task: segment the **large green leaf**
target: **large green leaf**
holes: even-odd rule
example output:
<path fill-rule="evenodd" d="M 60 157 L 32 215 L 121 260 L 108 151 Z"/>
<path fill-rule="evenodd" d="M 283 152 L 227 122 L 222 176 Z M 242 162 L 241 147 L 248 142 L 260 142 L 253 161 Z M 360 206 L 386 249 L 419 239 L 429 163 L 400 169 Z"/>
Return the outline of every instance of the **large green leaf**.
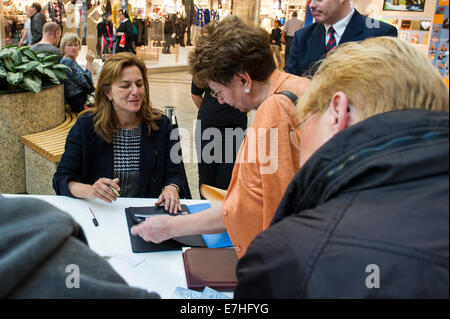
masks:
<path fill-rule="evenodd" d="M 9 84 L 10 84 L 13 86 L 17 86 L 23 79 L 23 73 L 19 72 L 14 73 L 12 72 L 8 72 L 6 78 Z"/>
<path fill-rule="evenodd" d="M 6 70 L 8 70 L 10 72 L 15 72 L 16 69 L 15 68 L 13 63 L 12 62 L 10 57 L 6 57 L 4 58 L 3 59 L 3 65 L 5 66 Z"/>
<path fill-rule="evenodd" d="M 40 52 L 42 53 L 38 53 L 37 56 L 38 59 L 41 60 L 48 56 L 48 53 Z"/>
<path fill-rule="evenodd" d="M 40 64 L 36 67 L 35 71 L 36 70 L 42 74 L 44 74 L 44 66 L 43 68 L 42 64 Z"/>
<path fill-rule="evenodd" d="M 42 77 L 38 74 L 34 72 L 31 72 L 29 73 L 34 80 L 42 84 Z"/>
<path fill-rule="evenodd" d="M 49 78 L 52 83 L 57 85 L 60 84 L 60 80 L 59 79 L 52 70 L 48 69 L 49 68 L 44 68 L 43 71 L 44 71 L 43 73 Z"/>
<path fill-rule="evenodd" d="M 27 63 L 16 67 L 16 70 L 18 70 L 22 72 L 28 72 L 33 70 L 42 63 L 39 62 L 37 61 L 31 61 Z"/>
<path fill-rule="evenodd" d="M 41 90 L 42 82 L 38 79 L 30 74 L 26 74 L 24 77 L 23 81 L 25 86 L 30 90 L 36 93 L 40 92 Z"/>
<path fill-rule="evenodd" d="M 41 62 L 53 61 L 58 59 L 60 56 L 56 54 L 52 54 L 52 55 L 47 56 L 42 59 Z"/>
<path fill-rule="evenodd" d="M 72 72 L 72 69 L 69 67 L 63 64 L 57 64 L 53 66 L 52 69 L 57 69 L 66 70 L 70 72 Z"/>
<path fill-rule="evenodd" d="M 24 46 L 17 48 L 21 51 L 30 50 L 30 47 L 28 46 Z"/>
<path fill-rule="evenodd" d="M 4 67 L 0 65 L 0 78 L 6 78 L 7 74 L 7 72 Z"/>
<path fill-rule="evenodd" d="M 44 62 L 42 63 L 42 67 L 48 67 L 56 64 L 58 62 L 56 61 L 52 60 L 54 61 L 50 61 Z"/>
<path fill-rule="evenodd" d="M 16 67 L 22 63 L 22 55 L 21 51 L 20 51 L 16 48 L 12 50 L 14 51 L 13 52 L 11 57 L 12 61 Z"/>
<path fill-rule="evenodd" d="M 36 61 L 38 60 L 34 52 L 28 49 L 29 50 L 23 50 L 22 53 L 32 60 Z"/>
<path fill-rule="evenodd" d="M 0 59 L 3 58 L 9 57 L 13 54 L 13 50 L 9 49 L 10 48 L 6 48 L 1 50 L 0 51 Z"/>
<path fill-rule="evenodd" d="M 66 80 L 67 78 L 67 76 L 66 72 L 63 71 L 58 69 L 52 69 L 52 70 L 57 77 L 58 77 L 60 81 Z"/>

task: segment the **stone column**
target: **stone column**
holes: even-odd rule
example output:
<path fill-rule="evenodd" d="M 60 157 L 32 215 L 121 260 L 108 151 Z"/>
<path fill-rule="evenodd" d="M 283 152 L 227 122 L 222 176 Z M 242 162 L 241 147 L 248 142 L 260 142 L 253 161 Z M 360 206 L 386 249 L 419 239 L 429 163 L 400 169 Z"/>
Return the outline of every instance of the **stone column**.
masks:
<path fill-rule="evenodd" d="M 249 0 L 233 0 L 233 14 L 241 17 L 244 21 L 250 25 L 255 26 L 259 26 L 259 16 L 260 10 L 261 0 L 247 1 Z"/>
<path fill-rule="evenodd" d="M 0 94 L 0 150 L 0 193 L 23 193 L 26 191 L 25 173 L 25 163 L 24 146 L 21 140 L 22 136 L 48 130 L 57 126 L 63 122 L 65 117 L 64 112 L 64 94 L 63 85 L 59 85 L 44 89 L 40 93 L 26 92 L 22 93 Z"/>

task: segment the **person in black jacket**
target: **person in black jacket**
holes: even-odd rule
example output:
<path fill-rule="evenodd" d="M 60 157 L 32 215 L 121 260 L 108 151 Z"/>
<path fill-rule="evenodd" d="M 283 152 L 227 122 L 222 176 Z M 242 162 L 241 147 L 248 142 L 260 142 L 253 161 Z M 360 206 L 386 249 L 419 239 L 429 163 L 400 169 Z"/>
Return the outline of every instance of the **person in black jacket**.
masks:
<path fill-rule="evenodd" d="M 43 28 L 43 27 L 46 22 L 46 20 L 44 16 L 41 12 L 42 7 L 41 6 L 38 2 L 34 2 L 31 6 L 31 24 L 32 44 L 38 43 L 42 38 Z"/>
<path fill-rule="evenodd" d="M 212 96 L 210 87 L 200 88 L 192 81 L 191 88 L 191 93 L 192 99 L 199 110 L 198 112 L 196 128 L 196 147 L 198 162 L 199 186 L 204 184 L 223 189 L 228 189 L 230 182 L 237 154 L 244 138 L 245 132 L 247 128 L 247 114 L 231 107 L 229 104 L 220 104 L 218 100 Z M 218 146 L 220 151 L 215 148 L 211 149 L 211 144 L 218 135 L 221 141 Z"/>
<path fill-rule="evenodd" d="M 105 259 L 97 254 L 88 247 L 86 238 L 82 228 L 78 225 L 70 215 L 43 201 L 32 198 L 5 198 L 0 195 L 0 274 L 2 281 L 0 288 L 0 298 L 16 299 L 71 298 L 77 299 L 82 298 L 128 298 L 132 299 L 151 298 L 159 298 L 159 294 L 134 287 L 130 287 Z M 68 286 L 69 265 L 77 266 L 80 271 L 78 286 L 74 289 Z"/>
<path fill-rule="evenodd" d="M 165 15 L 164 32 L 164 38 L 165 42 L 164 47 L 162 51 L 162 53 L 166 54 L 170 54 L 170 46 L 173 42 L 173 35 L 175 32 L 175 26 L 172 17 L 167 14 Z"/>
<path fill-rule="evenodd" d="M 349 0 L 311 0 L 309 6 L 315 21 L 316 22 L 295 32 L 286 62 L 285 69 L 286 72 L 300 76 L 313 75 L 321 60 L 332 50 L 337 46 L 346 42 L 361 41 L 371 37 L 386 36 L 397 37 L 398 33 L 396 28 L 390 24 L 366 17 L 362 15 L 355 9 L 351 5 Z"/>
<path fill-rule="evenodd" d="M 291 132 L 291 142 L 301 150 L 300 169 L 286 191 L 269 228 L 255 239 L 237 265 L 237 276 L 239 283 L 233 295 L 237 298 L 449 298 L 449 91 L 427 57 L 402 40 L 388 37 L 380 37 L 340 46 L 323 61 L 299 104 L 301 124 Z"/>
<path fill-rule="evenodd" d="M 97 26 L 97 35 L 98 39 L 97 44 L 97 54 L 104 59 L 110 55 L 113 51 L 113 45 L 112 41 L 113 35 L 113 30 L 112 17 L 110 13 L 105 13 L 102 18 L 102 20 Z M 103 44 L 103 50 L 101 49 Z"/>
<path fill-rule="evenodd" d="M 185 47 L 185 44 L 184 39 L 186 31 L 187 25 L 186 21 L 179 15 L 177 15 L 174 25 L 176 36 L 176 43 L 180 45 L 181 47 Z"/>
<path fill-rule="evenodd" d="M 133 48 L 132 43 L 134 37 L 132 25 L 129 19 L 128 18 L 128 13 L 120 8 L 119 12 L 119 16 L 120 24 L 116 31 L 117 51 L 115 52 L 130 52 L 135 54 L 136 53 Z M 125 43 L 124 45 L 120 44 L 120 41 L 123 35 L 125 36 Z"/>
<path fill-rule="evenodd" d="M 181 211 L 180 198 L 191 198 L 183 163 L 181 158 L 173 158 L 171 151 L 173 147 L 177 148 L 179 141 L 171 136 L 173 128 L 168 118 L 152 107 L 149 97 L 147 70 L 144 62 L 131 53 L 119 53 L 110 57 L 103 66 L 97 84 L 95 96 L 95 108 L 89 109 L 81 115 L 68 134 L 64 153 L 53 177 L 53 187 L 56 194 L 80 198 L 99 198 L 109 203 L 116 200 L 119 195 L 123 197 L 158 198 L 156 205 L 164 203 L 165 209 L 171 212 Z"/>

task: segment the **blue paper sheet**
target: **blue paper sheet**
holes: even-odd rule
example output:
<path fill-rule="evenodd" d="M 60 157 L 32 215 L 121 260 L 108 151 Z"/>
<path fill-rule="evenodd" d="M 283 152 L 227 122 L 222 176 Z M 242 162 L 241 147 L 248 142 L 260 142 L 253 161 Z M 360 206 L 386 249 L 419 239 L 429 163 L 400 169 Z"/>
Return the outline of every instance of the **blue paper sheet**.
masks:
<path fill-rule="evenodd" d="M 216 248 L 233 247 L 233 245 L 226 231 L 225 233 L 213 234 L 202 234 L 202 236 L 208 248 Z M 188 208 L 190 214 L 194 214 L 209 208 L 211 207 L 210 204 L 206 203 L 205 204 L 189 205 Z"/>

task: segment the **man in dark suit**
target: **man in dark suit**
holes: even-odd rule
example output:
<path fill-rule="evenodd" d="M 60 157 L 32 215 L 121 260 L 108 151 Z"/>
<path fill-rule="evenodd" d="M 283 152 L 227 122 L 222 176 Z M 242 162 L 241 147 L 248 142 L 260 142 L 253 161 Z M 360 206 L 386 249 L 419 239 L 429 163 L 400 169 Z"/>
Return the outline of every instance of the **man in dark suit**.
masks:
<path fill-rule="evenodd" d="M 318 67 L 318 62 L 322 59 L 339 44 L 354 41 L 361 41 L 370 37 L 387 36 L 397 36 L 397 29 L 389 24 L 363 16 L 356 10 L 350 6 L 349 0 L 312 0 L 309 6 L 315 21 L 315 23 L 296 32 L 291 46 L 290 55 L 285 68 L 286 72 L 298 75 L 313 75 Z"/>

